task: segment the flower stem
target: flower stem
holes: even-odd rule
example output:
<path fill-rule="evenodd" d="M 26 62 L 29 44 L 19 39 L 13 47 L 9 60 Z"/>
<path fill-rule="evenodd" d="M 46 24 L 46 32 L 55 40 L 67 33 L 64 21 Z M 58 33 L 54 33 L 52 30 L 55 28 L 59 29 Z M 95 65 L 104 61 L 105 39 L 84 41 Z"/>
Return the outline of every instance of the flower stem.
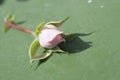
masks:
<path fill-rule="evenodd" d="M 12 22 L 11 22 L 5 18 L 4 20 L 5 24 L 6 25 L 8 25 L 6 26 L 20 31 L 30 34 L 34 35 L 32 34 L 34 34 L 34 31 L 26 28 L 24 28 L 15 24 Z"/>

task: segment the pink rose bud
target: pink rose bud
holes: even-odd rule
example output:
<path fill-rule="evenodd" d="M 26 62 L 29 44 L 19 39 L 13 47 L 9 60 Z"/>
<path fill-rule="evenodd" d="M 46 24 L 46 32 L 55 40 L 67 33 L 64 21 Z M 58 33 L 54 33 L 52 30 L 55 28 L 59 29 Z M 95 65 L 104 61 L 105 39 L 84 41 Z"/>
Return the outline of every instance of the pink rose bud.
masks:
<path fill-rule="evenodd" d="M 44 27 L 39 34 L 39 42 L 42 47 L 47 48 L 54 48 L 55 47 L 60 43 L 66 40 L 62 37 L 61 33 L 62 34 L 64 32 L 61 31 L 53 25 L 44 25 Z"/>

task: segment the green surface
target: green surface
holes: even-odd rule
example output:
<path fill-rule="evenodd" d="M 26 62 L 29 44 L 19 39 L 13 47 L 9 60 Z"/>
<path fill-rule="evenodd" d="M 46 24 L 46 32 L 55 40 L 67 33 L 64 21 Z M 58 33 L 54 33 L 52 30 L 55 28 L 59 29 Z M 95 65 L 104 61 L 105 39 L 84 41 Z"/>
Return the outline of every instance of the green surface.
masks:
<path fill-rule="evenodd" d="M 0 3 L 0 80 L 119 80 L 120 78 L 120 47 L 119 43 L 120 39 L 120 0 L 93 0 L 93 2 L 88 4 L 87 0 L 2 0 L 5 2 Z M 43 64 L 39 66 L 37 70 L 34 70 L 30 68 L 28 49 L 29 49 L 29 46 L 33 40 L 32 36 L 12 29 L 7 33 L 3 33 L 3 19 L 8 13 L 12 13 L 16 15 L 16 21 L 22 21 L 26 22 L 20 25 L 34 30 L 35 30 L 36 26 L 38 25 L 40 21 L 44 20 L 49 21 L 55 20 L 59 20 L 63 19 L 68 16 L 72 16 L 71 17 L 61 28 L 64 32 L 69 33 L 85 33 L 94 32 L 93 34 L 86 36 L 82 36 L 80 37 L 83 41 L 92 42 L 92 46 L 89 48 L 80 51 L 80 50 L 77 51 L 73 54 L 69 55 L 65 54 L 61 55 L 55 54 L 46 62 Z M 75 43 L 74 48 L 78 48 L 80 44 Z"/>

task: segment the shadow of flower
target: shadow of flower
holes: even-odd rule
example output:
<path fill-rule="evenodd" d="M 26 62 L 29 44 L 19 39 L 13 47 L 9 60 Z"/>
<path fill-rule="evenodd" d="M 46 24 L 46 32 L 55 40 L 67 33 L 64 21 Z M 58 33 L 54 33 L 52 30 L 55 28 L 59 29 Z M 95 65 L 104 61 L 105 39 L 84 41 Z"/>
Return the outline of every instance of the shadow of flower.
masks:
<path fill-rule="evenodd" d="M 74 54 L 80 52 L 89 48 L 92 46 L 92 42 L 88 42 L 84 41 L 78 37 L 83 36 L 88 36 L 92 34 L 92 33 L 85 34 L 83 33 L 75 33 L 74 35 L 73 33 L 71 37 L 71 35 L 64 39 L 66 40 L 66 41 L 59 44 L 58 47 L 62 50 L 69 53 L 70 54 Z M 36 66 L 35 70 L 43 63 L 44 63 L 48 60 L 49 60 L 50 57 L 52 57 L 52 55 L 50 56 L 49 57 L 39 61 L 38 65 Z"/>
<path fill-rule="evenodd" d="M 50 56 L 44 59 L 40 60 L 39 61 L 37 65 L 34 70 L 36 70 L 40 65 L 44 63 L 48 60 L 49 60 L 49 58 L 53 55 L 51 54 Z"/>
<path fill-rule="evenodd" d="M 69 54 L 73 54 L 79 52 L 80 52 L 89 48 L 92 46 L 92 42 L 88 42 L 84 41 L 80 38 L 78 37 L 81 36 L 87 36 L 93 34 L 91 33 L 85 34 L 81 33 L 83 34 L 77 33 L 76 32 L 76 36 L 70 37 L 68 37 L 66 38 L 66 42 L 61 42 L 63 43 L 59 44 L 60 49 L 62 49 L 64 51 L 68 52 Z"/>
<path fill-rule="evenodd" d="M 82 51 L 91 47 L 92 46 L 91 43 L 93 42 L 86 42 L 81 39 L 77 37 L 77 38 L 74 39 L 74 40 L 62 43 L 59 45 L 60 49 L 62 49 L 62 50 L 67 52 L 71 54 L 72 53 L 76 53 Z"/>

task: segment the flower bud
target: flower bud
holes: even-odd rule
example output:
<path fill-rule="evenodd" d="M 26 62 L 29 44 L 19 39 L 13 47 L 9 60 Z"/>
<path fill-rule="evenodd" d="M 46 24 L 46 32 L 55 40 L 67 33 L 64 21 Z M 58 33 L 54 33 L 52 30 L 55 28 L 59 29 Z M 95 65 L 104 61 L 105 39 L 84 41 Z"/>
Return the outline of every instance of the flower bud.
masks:
<path fill-rule="evenodd" d="M 61 33 L 62 35 L 63 32 L 58 29 L 58 28 L 53 25 L 44 25 L 44 27 L 39 34 L 39 42 L 41 46 L 41 47 L 48 48 L 54 48 L 55 47 L 62 42 L 66 40 L 62 37 Z"/>

